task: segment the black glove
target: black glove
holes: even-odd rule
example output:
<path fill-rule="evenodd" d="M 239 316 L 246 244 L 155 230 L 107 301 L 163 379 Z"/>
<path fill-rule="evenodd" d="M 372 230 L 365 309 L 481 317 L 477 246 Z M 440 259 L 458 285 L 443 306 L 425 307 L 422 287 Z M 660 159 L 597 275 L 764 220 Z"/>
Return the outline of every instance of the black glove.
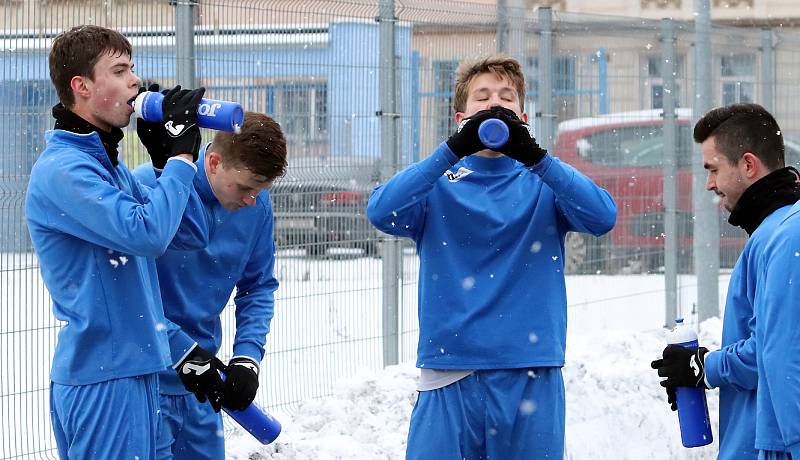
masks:
<path fill-rule="evenodd" d="M 141 118 L 137 118 L 136 123 L 137 134 L 140 140 L 145 147 L 150 158 L 153 166 L 158 169 L 163 169 L 170 155 L 171 147 L 170 149 L 171 138 L 164 126 L 163 122 L 148 122 Z M 140 87 L 139 91 L 140 95 L 143 91 L 158 92 L 160 89 L 158 84 L 155 83 L 150 85 L 147 89 Z"/>
<path fill-rule="evenodd" d="M 495 117 L 490 110 L 482 110 L 474 114 L 468 118 L 464 118 L 459 125 L 457 132 L 451 136 L 446 142 L 450 149 L 457 157 L 462 158 L 488 148 L 479 140 L 478 129 L 482 121 Z"/>
<path fill-rule="evenodd" d="M 251 404 L 255 397 L 259 386 L 258 375 L 258 366 L 252 359 L 244 357 L 234 357 L 230 361 L 225 371 L 226 375 L 223 404 L 226 408 L 237 411 L 245 409 Z"/>
<path fill-rule="evenodd" d="M 201 136 L 197 121 L 197 108 L 206 88 L 201 87 L 194 90 L 184 90 L 179 85 L 165 93 L 162 105 L 164 126 L 171 139 L 169 157 L 181 154 L 191 154 L 195 162 L 198 158 L 201 141 Z"/>
<path fill-rule="evenodd" d="M 665 388 L 667 395 L 667 401 L 672 411 L 677 411 L 677 404 L 676 389 L 673 387 L 667 387 Z"/>
<path fill-rule="evenodd" d="M 497 150 L 507 156 L 522 163 L 527 166 L 532 166 L 540 162 L 547 152 L 538 145 L 529 129 L 529 125 L 521 120 L 512 110 L 500 106 L 496 106 L 491 108 L 492 118 L 497 118 L 504 122 L 509 127 L 509 141 Z"/>
<path fill-rule="evenodd" d="M 225 369 L 225 365 L 211 353 L 199 346 L 195 347 L 175 368 L 184 387 L 195 395 L 198 401 L 202 403 L 208 400 L 215 412 L 220 412 L 224 393 L 224 383 L 219 373 Z"/>
<path fill-rule="evenodd" d="M 697 349 L 687 348 L 679 345 L 669 344 L 662 353 L 663 359 L 654 360 L 651 364 L 651 368 L 657 369 L 659 377 L 667 377 L 660 383 L 664 388 L 687 387 L 694 387 L 707 389 L 705 382 L 704 357 L 708 350 L 704 346 Z"/>

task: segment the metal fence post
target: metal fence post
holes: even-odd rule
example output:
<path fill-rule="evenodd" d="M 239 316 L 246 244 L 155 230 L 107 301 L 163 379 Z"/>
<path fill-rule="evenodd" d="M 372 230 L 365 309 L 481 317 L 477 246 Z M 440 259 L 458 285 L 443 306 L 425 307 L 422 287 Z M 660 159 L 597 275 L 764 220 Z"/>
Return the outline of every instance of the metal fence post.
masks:
<path fill-rule="evenodd" d="M 764 29 L 761 33 L 761 77 L 762 83 L 761 88 L 762 92 L 761 97 L 761 105 L 769 111 L 773 111 L 774 99 L 774 86 L 775 82 L 774 63 L 774 46 L 772 29 Z"/>
<path fill-rule="evenodd" d="M 718 207 L 711 195 L 705 189 L 706 174 L 699 145 L 695 144 L 692 166 L 693 174 L 693 187 L 692 194 L 695 219 L 693 237 L 695 270 L 697 279 L 698 322 L 719 315 L 719 230 Z M 712 108 L 712 83 L 711 69 L 714 64 L 711 45 L 711 33 L 710 0 L 695 0 L 695 43 L 693 120 L 696 121 Z"/>
<path fill-rule="evenodd" d="M 525 10 L 522 0 L 499 0 L 497 3 L 497 16 L 498 20 L 497 37 L 497 51 L 510 55 L 524 65 L 524 32 Z"/>
<path fill-rule="evenodd" d="M 556 131 L 556 114 L 554 113 L 553 94 L 553 35 L 552 10 L 548 7 L 543 7 L 538 9 L 539 32 L 540 36 L 538 70 L 538 85 L 537 104 L 539 111 L 541 132 L 537 134 L 537 140 L 540 146 L 551 151 L 555 143 Z"/>
<path fill-rule="evenodd" d="M 379 75 L 380 109 L 378 113 L 381 118 L 381 181 L 384 182 L 396 172 L 400 165 L 399 152 L 397 148 L 397 123 L 398 119 L 396 95 L 396 77 L 398 72 L 395 55 L 395 27 L 396 21 L 394 0 L 379 0 L 379 15 L 376 19 L 379 23 L 379 60 L 380 64 Z M 382 326 L 384 366 L 393 365 L 399 363 L 399 291 L 401 271 L 401 248 L 398 239 L 387 237 L 382 246 Z"/>
<path fill-rule="evenodd" d="M 665 326 L 672 327 L 677 314 L 677 254 L 678 250 L 677 219 L 677 197 L 676 186 L 677 168 L 675 94 L 675 46 L 674 25 L 672 20 L 664 18 L 661 24 L 661 34 L 660 38 L 662 49 L 661 75 L 663 82 L 663 121 L 664 153 L 663 174 L 664 227 L 665 297 Z"/>
<path fill-rule="evenodd" d="M 172 4 L 176 7 L 175 16 L 176 67 L 176 83 L 185 88 L 196 88 L 196 78 L 195 63 L 196 59 L 194 41 L 194 7 L 198 2 L 195 0 L 173 0 Z"/>
<path fill-rule="evenodd" d="M 499 52 L 504 53 L 508 51 L 509 19 L 508 4 L 508 0 L 497 0 L 496 7 L 497 20 L 496 39 L 495 38 L 496 45 L 496 51 Z"/>

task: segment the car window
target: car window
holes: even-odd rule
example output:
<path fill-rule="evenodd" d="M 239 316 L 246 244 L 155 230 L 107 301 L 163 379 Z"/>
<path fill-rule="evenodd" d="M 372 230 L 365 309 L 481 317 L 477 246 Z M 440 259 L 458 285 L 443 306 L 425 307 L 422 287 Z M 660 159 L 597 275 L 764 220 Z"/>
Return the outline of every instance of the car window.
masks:
<path fill-rule="evenodd" d="M 664 142 L 662 126 L 631 126 L 610 129 L 593 133 L 580 139 L 576 143 L 577 153 L 583 158 L 594 163 L 610 166 L 649 167 L 662 167 L 664 160 Z M 691 139 L 688 125 L 678 125 L 678 138 L 677 143 L 678 167 L 688 166 L 691 161 Z"/>

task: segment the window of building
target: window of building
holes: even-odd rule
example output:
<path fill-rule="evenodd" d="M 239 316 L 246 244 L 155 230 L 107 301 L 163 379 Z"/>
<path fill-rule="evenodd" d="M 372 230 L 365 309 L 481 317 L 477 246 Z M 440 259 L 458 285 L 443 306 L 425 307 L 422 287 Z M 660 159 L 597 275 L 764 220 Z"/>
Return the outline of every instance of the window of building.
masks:
<path fill-rule="evenodd" d="M 658 55 L 650 55 L 646 57 L 647 76 L 645 80 L 646 96 L 649 101 L 649 107 L 653 109 L 663 109 L 664 84 L 662 74 L 663 57 Z M 685 60 L 684 55 L 677 55 L 674 63 L 675 79 L 674 95 L 676 108 L 681 106 L 682 88 L 682 79 L 685 74 Z"/>
<path fill-rule="evenodd" d="M 720 57 L 721 100 L 723 105 L 727 105 L 742 102 L 752 102 L 754 98 L 756 62 L 754 54 L 728 54 Z"/>
<path fill-rule="evenodd" d="M 553 68 L 553 103 L 556 110 L 558 119 L 563 120 L 573 118 L 577 115 L 577 102 L 578 94 L 576 82 L 576 55 L 563 55 L 554 57 Z M 539 94 L 539 64 L 538 57 L 532 56 L 525 59 L 526 94 L 526 108 L 532 107 Z"/>
<path fill-rule="evenodd" d="M 553 90 L 555 96 L 573 96 L 576 88 L 575 69 L 576 67 L 575 56 L 556 56 L 553 63 Z M 532 56 L 526 59 L 526 83 L 527 91 L 535 96 L 539 93 L 539 70 L 538 57 Z"/>
<path fill-rule="evenodd" d="M 453 108 L 455 85 L 455 75 L 458 61 L 447 60 L 449 61 L 434 61 L 432 67 L 434 96 L 433 101 L 433 114 L 434 116 L 436 139 L 447 139 L 455 130 L 454 112 Z"/>
<path fill-rule="evenodd" d="M 327 95 L 327 82 L 310 81 L 276 82 L 269 80 L 262 80 L 255 83 L 242 81 L 227 81 L 222 84 L 218 82 L 201 82 L 207 89 L 206 94 L 215 99 L 237 101 L 248 110 L 262 112 L 272 117 L 280 124 L 287 142 L 287 149 L 290 154 L 297 156 L 323 156 L 329 153 L 329 117 Z"/>
<path fill-rule="evenodd" d="M 272 115 L 280 124 L 286 138 L 289 153 L 305 156 L 322 156 L 327 154 L 329 147 L 329 121 L 327 97 L 327 83 L 296 83 L 279 83 L 267 86 L 266 103 L 267 113 Z"/>

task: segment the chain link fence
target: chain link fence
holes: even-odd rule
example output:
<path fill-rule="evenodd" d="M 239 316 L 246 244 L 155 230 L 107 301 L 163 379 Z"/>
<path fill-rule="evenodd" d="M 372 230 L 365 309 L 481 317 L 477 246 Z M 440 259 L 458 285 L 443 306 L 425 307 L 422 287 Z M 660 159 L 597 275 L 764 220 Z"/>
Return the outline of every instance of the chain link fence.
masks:
<path fill-rule="evenodd" d="M 395 1 L 392 27 L 394 50 L 390 58 L 381 53 L 382 25 L 378 0 L 340 0 L 210 1 L 188 2 L 108 0 L 104 1 L 14 0 L 0 3 L 0 311 L 0 458 L 55 458 L 48 407 L 50 361 L 58 330 L 25 225 L 23 200 L 31 166 L 44 147 L 43 132 L 52 127 L 51 107 L 58 101 L 48 77 L 47 54 L 51 40 L 58 32 L 78 24 L 98 24 L 121 31 L 132 41 L 137 74 L 145 81 L 170 86 L 181 81 L 177 67 L 189 64 L 197 85 L 205 86 L 209 97 L 240 102 L 248 110 L 267 113 L 280 122 L 289 143 L 289 170 L 273 187 L 279 290 L 257 400 L 263 407 L 290 411 L 299 401 L 329 395 L 333 381 L 362 369 L 378 369 L 388 362 L 382 353 L 388 341 L 398 344 L 397 361 L 414 360 L 417 336 L 417 263 L 413 246 L 378 233 L 366 220 L 365 207 L 370 191 L 385 175 L 425 157 L 454 130 L 452 106 L 455 68 L 460 60 L 502 49 L 520 59 L 527 76 L 525 103 L 537 136 L 557 156 L 581 170 L 610 191 L 620 207 L 617 227 L 603 238 L 568 234 L 565 267 L 568 274 L 662 273 L 664 269 L 665 211 L 675 212 L 678 272 L 693 272 L 692 144 L 692 110 L 698 65 L 711 68 L 713 106 L 754 100 L 772 109 L 782 126 L 788 143 L 787 163 L 800 163 L 800 119 L 796 78 L 800 70 L 800 35 L 778 29 L 768 31 L 714 27 L 711 62 L 697 62 L 694 24 L 674 22 L 674 74 L 665 80 L 661 21 L 530 11 L 498 11 L 497 5 L 438 1 Z M 732 268 L 746 235 L 728 225 L 719 213 L 720 266 Z M 676 158 L 676 209 L 664 209 L 664 163 L 669 154 Z M 121 156 L 130 168 L 148 160 L 131 126 L 127 128 Z M 674 152 L 667 151 L 662 113 L 667 96 L 676 101 Z M 190 8 L 193 55 L 180 48 L 179 8 Z M 392 114 L 383 110 L 381 89 L 386 68 L 391 68 L 396 105 Z M 233 312 L 225 311 L 222 359 L 231 354 Z M 385 310 L 397 312 L 397 334 L 387 337 L 383 330 Z M 393 118 L 392 154 L 386 153 L 384 116 Z M 385 279 L 397 280 L 397 294 L 386 308 Z"/>

